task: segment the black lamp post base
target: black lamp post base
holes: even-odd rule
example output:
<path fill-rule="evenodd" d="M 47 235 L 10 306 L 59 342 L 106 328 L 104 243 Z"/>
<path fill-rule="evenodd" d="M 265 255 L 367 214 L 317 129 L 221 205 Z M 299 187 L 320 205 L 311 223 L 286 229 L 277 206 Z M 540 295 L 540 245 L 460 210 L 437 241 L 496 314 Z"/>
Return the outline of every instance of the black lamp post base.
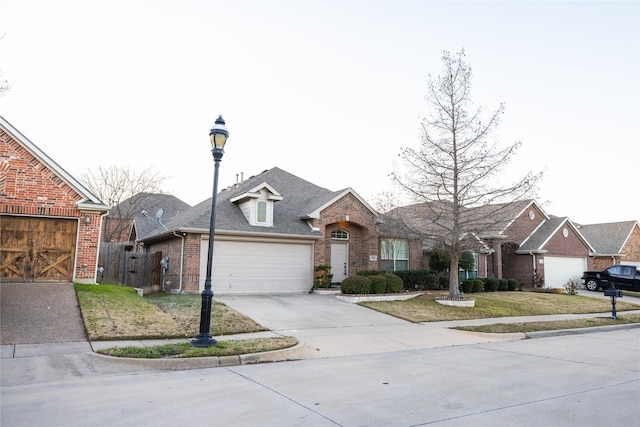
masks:
<path fill-rule="evenodd" d="M 207 348 L 215 346 L 218 342 L 209 334 L 199 334 L 192 340 L 191 340 L 190 344 L 192 347 L 203 348 Z"/>

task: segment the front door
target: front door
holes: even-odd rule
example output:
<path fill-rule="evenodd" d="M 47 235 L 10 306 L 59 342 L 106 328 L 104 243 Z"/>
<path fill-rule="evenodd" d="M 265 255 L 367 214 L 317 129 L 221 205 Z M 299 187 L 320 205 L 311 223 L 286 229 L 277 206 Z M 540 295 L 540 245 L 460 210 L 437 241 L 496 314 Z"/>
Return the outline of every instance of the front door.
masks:
<path fill-rule="evenodd" d="M 348 243 L 331 243 L 331 274 L 333 274 L 332 282 L 339 283 L 343 281 L 348 275 Z"/>

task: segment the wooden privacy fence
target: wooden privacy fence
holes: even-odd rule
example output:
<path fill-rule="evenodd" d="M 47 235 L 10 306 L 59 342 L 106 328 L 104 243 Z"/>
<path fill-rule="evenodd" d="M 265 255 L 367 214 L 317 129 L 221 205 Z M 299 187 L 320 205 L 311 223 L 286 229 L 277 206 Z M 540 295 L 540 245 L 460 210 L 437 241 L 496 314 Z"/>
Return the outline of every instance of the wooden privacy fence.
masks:
<path fill-rule="evenodd" d="M 116 283 L 143 289 L 145 293 L 151 292 L 159 289 L 161 285 L 161 266 L 160 261 L 162 257 L 162 252 L 147 253 L 133 252 L 133 246 L 129 244 L 117 243 L 101 243 L 98 263 L 99 267 L 105 268 L 102 274 L 98 273 L 98 281 L 102 283 Z"/>

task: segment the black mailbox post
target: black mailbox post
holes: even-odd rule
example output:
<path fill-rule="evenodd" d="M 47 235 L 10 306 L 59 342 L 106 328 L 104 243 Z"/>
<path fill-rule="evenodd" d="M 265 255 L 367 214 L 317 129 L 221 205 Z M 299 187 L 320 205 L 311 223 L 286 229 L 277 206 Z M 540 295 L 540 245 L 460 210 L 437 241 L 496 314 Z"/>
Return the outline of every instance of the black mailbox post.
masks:
<path fill-rule="evenodd" d="M 612 311 L 612 319 L 617 320 L 616 309 L 616 298 L 621 298 L 622 296 L 622 291 L 615 288 L 615 285 L 612 281 L 611 288 L 607 289 L 604 291 L 604 295 L 607 296 L 611 297 Z"/>

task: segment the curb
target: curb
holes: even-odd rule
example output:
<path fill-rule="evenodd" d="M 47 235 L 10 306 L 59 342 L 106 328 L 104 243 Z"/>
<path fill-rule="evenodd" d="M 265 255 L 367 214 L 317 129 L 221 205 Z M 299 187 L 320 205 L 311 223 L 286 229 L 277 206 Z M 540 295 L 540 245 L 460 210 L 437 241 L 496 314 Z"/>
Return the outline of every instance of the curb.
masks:
<path fill-rule="evenodd" d="M 613 330 L 622 330 L 640 328 L 640 323 L 630 323 L 630 324 L 599 326 L 580 328 L 557 330 L 544 331 L 528 332 L 524 334 L 527 339 L 551 337 L 584 334 L 590 333 L 605 332 Z"/>
<path fill-rule="evenodd" d="M 175 358 L 153 359 L 116 357 L 101 354 L 94 352 L 86 353 L 103 361 L 119 364 L 150 367 L 160 370 L 184 370 L 243 365 L 263 363 L 269 363 L 300 360 L 295 354 L 299 354 L 305 345 L 303 342 L 299 341 L 296 345 L 292 347 L 280 350 L 276 350 L 267 352 L 228 356 L 197 357 L 187 358 Z"/>

